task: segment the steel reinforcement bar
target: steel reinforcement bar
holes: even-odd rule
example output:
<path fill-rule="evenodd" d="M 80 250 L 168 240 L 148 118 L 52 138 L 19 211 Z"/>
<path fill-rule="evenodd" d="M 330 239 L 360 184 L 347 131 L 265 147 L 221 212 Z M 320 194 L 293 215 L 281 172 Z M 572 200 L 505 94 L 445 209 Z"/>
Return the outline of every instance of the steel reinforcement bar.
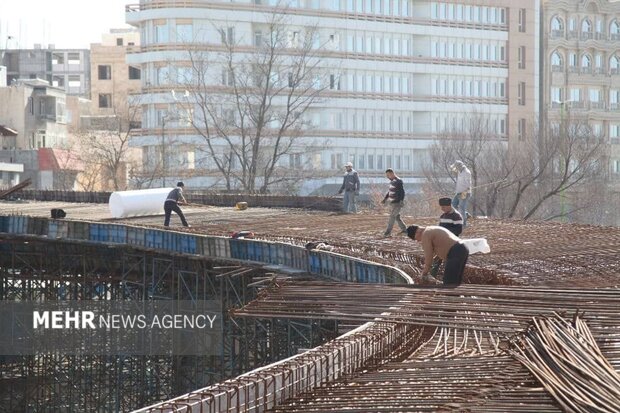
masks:
<path fill-rule="evenodd" d="M 197 255 L 235 262 L 252 263 L 275 267 L 281 271 L 292 270 L 302 273 L 318 275 L 341 281 L 379 284 L 412 284 L 412 280 L 407 274 L 396 268 L 327 251 L 308 250 L 302 247 L 283 243 L 252 240 L 243 240 L 113 224 L 16 216 L 0 216 L 0 232 L 13 237 L 43 237 L 51 239 L 125 245 L 138 249 L 161 251 L 174 254 Z M 404 346 L 408 347 L 420 341 L 420 330 L 411 326 L 388 323 L 367 323 L 327 344 L 219 384 L 205 388 L 141 409 L 136 412 L 262 412 L 290 398 L 351 373 L 363 367 L 387 360 Z"/>

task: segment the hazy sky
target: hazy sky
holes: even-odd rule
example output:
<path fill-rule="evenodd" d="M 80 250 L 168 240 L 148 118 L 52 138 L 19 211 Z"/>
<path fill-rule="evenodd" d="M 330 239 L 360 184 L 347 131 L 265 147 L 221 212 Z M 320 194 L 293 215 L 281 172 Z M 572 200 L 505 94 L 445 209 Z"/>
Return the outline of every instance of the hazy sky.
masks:
<path fill-rule="evenodd" d="M 138 4 L 140 0 L 16 0 L 12 1 L 0 0 L 0 49 L 9 48 L 32 48 L 34 43 L 41 43 L 45 48 L 49 44 L 54 44 L 56 48 L 89 48 L 90 43 L 96 43 L 101 42 L 101 35 L 108 32 L 112 28 L 119 28 L 128 27 L 125 23 L 125 4 Z M 14 39 L 7 39 L 10 35 Z"/>

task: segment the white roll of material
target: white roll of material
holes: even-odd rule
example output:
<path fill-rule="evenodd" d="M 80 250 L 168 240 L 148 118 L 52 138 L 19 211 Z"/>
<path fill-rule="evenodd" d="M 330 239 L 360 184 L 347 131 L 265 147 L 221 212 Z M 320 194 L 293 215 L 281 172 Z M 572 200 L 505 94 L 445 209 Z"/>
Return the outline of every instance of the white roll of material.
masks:
<path fill-rule="evenodd" d="M 468 248 L 470 254 L 481 253 L 485 254 L 490 252 L 490 248 L 485 238 L 476 238 L 472 239 L 462 239 L 463 244 Z"/>
<path fill-rule="evenodd" d="M 167 196 L 173 188 L 157 188 L 155 189 L 136 190 L 124 191 L 116 191 L 111 194 L 109 200 L 109 206 L 111 214 L 114 218 L 123 218 L 136 216 L 153 215 L 164 213 L 163 206 Z"/>

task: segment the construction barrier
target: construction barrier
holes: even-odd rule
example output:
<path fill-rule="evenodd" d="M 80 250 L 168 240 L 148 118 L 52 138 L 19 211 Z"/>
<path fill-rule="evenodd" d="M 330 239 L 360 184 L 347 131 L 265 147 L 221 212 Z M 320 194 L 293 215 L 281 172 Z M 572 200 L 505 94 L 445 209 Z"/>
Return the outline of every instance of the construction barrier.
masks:
<path fill-rule="evenodd" d="M 364 283 L 401 283 L 410 282 L 407 275 L 396 268 L 327 251 L 314 250 L 310 251 L 302 247 L 283 243 L 257 240 L 236 239 L 155 229 L 149 229 L 126 225 L 40 218 L 17 215 L 0 217 L 0 230 L 5 233 L 44 236 L 53 239 L 62 239 L 114 244 L 124 244 L 139 248 L 181 254 L 201 255 L 205 257 L 266 265 L 279 266 L 284 273 L 289 270 L 317 275 L 340 281 Z"/>

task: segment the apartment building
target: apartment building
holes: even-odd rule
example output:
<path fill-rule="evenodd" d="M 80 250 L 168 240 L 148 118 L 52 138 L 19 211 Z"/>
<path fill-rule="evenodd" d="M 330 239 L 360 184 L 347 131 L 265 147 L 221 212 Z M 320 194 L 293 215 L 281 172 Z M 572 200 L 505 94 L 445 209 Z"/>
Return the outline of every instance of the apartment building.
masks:
<path fill-rule="evenodd" d="M 66 101 L 66 94 L 63 89 L 51 86 L 45 80 L 35 79 L 33 80 L 19 80 L 14 82 L 9 86 L 0 88 L 0 123 L 16 131 L 17 135 L 2 141 L 0 149 L 7 150 L 37 149 L 43 147 L 60 147 L 66 144 L 67 136 Z"/>
<path fill-rule="evenodd" d="M 127 64 L 126 60 L 127 50 L 140 46 L 140 31 L 129 29 L 112 29 L 109 33 L 103 34 L 101 43 L 91 44 L 90 55 L 91 87 L 91 94 L 94 114 L 101 115 L 116 115 L 120 111 L 126 111 L 130 94 L 140 91 L 141 85 L 141 71 L 139 67 Z"/>
<path fill-rule="evenodd" d="M 67 95 L 78 96 L 85 98 L 90 98 L 90 51 L 83 49 L 55 49 L 54 45 L 49 45 L 47 49 L 35 44 L 34 49 L 17 49 L 5 50 L 1 64 L 7 67 L 7 84 L 10 85 L 18 79 L 41 79 L 47 81 L 52 86 L 63 89 Z"/>
<path fill-rule="evenodd" d="M 175 154 L 201 146 L 201 140 L 188 129 L 166 120 L 165 113 L 175 109 L 169 90 L 178 87 L 187 62 L 187 48 L 199 44 L 203 50 L 221 50 L 223 42 L 234 41 L 240 54 L 251 50 L 267 33 L 265 14 L 279 10 L 286 15 L 292 41 L 309 27 L 317 27 L 319 36 L 315 46 L 322 50 L 324 70 L 331 73 L 325 97 L 307 114 L 313 125 L 305 139 L 321 148 L 319 153 L 307 154 L 301 146 L 283 167 L 293 168 L 311 155 L 314 166 L 335 177 L 307 181 L 301 193 L 339 186 L 342 166 L 350 160 L 363 178 L 361 183 L 385 183 L 384 170 L 390 166 L 406 179 L 410 191 L 416 191 L 423 180 L 422 167 L 428 160 L 428 147 L 456 127 L 464 128 L 473 114 L 485 117 L 496 140 L 517 142 L 526 136 L 528 124 L 538 116 L 539 59 L 538 38 L 540 7 L 538 0 L 456 1 L 366 0 L 290 0 L 283 9 L 273 0 L 253 0 L 236 2 L 200 1 L 179 7 L 173 2 L 144 2 L 127 8 L 126 20 L 141 31 L 141 48 L 127 57 L 129 63 L 142 69 L 142 128 L 132 143 L 142 148 L 145 160 L 165 143 L 161 135 L 172 136 L 183 144 Z M 206 186 L 214 182 L 207 172 L 192 179 L 194 186 Z M 214 87 L 227 84 L 226 74 L 215 69 L 212 77 Z M 196 170 L 202 161 L 196 156 Z M 180 155 L 189 158 L 196 154 Z"/>
<path fill-rule="evenodd" d="M 60 149 L 66 146 L 68 135 L 66 104 L 67 96 L 63 89 L 51 86 L 48 82 L 40 79 L 32 80 L 15 80 L 10 86 L 0 87 L 0 170 L 4 182 L 11 185 L 16 184 L 21 179 L 31 178 L 35 189 L 74 189 L 75 176 L 82 167 L 66 150 Z"/>
<path fill-rule="evenodd" d="M 609 141 L 611 145 L 610 162 L 610 173 L 616 178 L 620 177 L 620 52 L 618 45 L 620 38 L 620 3 L 606 0 L 574 1 L 549 0 L 544 2 L 542 19 L 542 39 L 543 45 L 541 101 L 543 107 L 541 113 L 545 113 L 551 127 L 569 118 L 587 122 L 593 133 Z"/>

